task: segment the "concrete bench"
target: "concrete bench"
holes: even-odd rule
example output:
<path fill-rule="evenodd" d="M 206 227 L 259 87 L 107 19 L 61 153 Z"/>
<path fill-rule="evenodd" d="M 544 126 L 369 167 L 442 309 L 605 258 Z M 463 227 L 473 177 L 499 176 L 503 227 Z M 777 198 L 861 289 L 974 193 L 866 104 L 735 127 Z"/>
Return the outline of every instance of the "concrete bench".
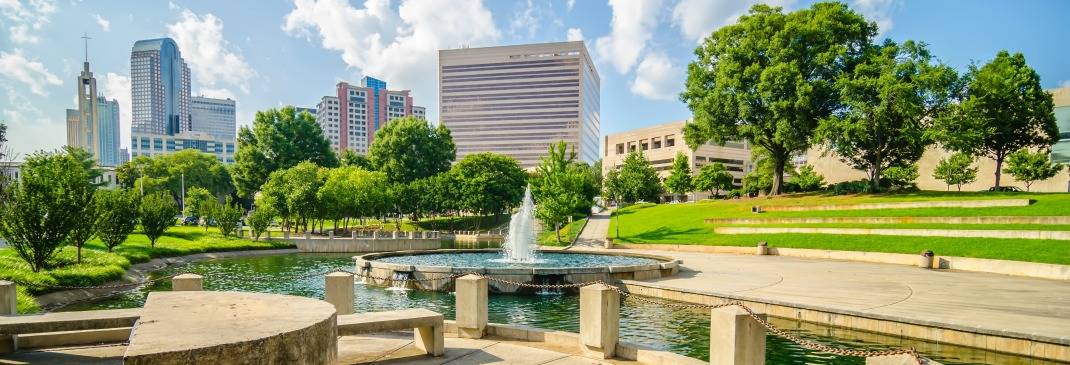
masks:
<path fill-rule="evenodd" d="M 127 309 L 99 310 L 49 313 L 34 315 L 0 316 L 0 334 L 15 335 L 24 334 L 71 331 L 132 327 L 140 316 L 141 308 Z"/>
<path fill-rule="evenodd" d="M 415 345 L 426 353 L 433 356 L 441 356 L 444 352 L 444 322 L 442 314 L 424 309 L 406 309 L 404 310 L 350 314 L 337 316 L 337 334 L 341 336 L 368 333 L 392 331 L 408 329 L 414 329 L 414 335 Z"/>

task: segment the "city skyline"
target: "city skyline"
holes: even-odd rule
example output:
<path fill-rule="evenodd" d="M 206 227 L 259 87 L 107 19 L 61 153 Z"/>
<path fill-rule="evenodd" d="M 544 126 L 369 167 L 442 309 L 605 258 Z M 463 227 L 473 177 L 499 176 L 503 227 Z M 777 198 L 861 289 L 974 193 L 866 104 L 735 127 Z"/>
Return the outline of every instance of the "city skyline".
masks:
<path fill-rule="evenodd" d="M 40 149 L 54 149 L 64 145 L 64 109 L 74 107 L 71 83 L 80 67 L 83 30 L 90 33 L 89 58 L 105 95 L 120 102 L 123 147 L 130 143 L 129 49 L 135 40 L 174 36 L 193 73 L 191 94 L 240 100 L 236 113 L 237 125 L 249 125 L 254 111 L 286 105 L 314 106 L 320 97 L 333 91 L 325 86 L 371 74 L 381 77 L 398 89 L 408 89 L 426 107 L 429 120 L 439 122 L 434 54 L 440 49 L 533 43 L 583 38 L 602 77 L 602 135 L 689 117 L 689 110 L 675 98 L 694 47 L 708 31 L 731 22 L 753 2 L 709 5 L 699 1 L 650 1 L 631 8 L 622 2 L 572 2 L 564 0 L 538 3 L 472 2 L 449 4 L 408 1 L 390 3 L 327 1 L 272 2 L 250 9 L 240 3 L 147 2 L 134 4 L 27 2 L 0 5 L 0 16 L 5 20 L 0 39 L 0 118 L 8 124 L 12 148 L 21 156 Z M 1044 88 L 1054 88 L 1070 82 L 1070 69 L 1064 66 L 1069 50 L 1056 46 L 1070 35 L 1070 28 L 1059 26 L 1058 15 L 1070 12 L 1070 3 L 1053 1 L 1025 3 L 981 2 L 967 7 L 950 2 L 847 1 L 850 6 L 881 25 L 882 37 L 926 41 L 936 56 L 962 72 L 971 61 L 985 62 L 1000 49 L 1023 52 L 1041 76 Z M 345 34 L 374 34 L 382 37 L 376 44 L 346 39 Z M 810 5 L 808 1 L 777 1 L 791 10 Z M 325 15 L 333 11 L 353 15 L 333 24 Z M 268 21 L 249 22 L 250 14 Z M 203 45 L 194 50 L 187 49 L 184 44 Z M 455 32 L 436 32 L 437 25 Z"/>

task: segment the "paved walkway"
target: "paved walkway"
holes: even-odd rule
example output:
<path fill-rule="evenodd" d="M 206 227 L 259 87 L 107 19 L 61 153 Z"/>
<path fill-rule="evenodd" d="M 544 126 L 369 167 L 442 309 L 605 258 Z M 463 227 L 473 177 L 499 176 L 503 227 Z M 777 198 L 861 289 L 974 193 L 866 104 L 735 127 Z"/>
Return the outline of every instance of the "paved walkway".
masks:
<path fill-rule="evenodd" d="M 800 306 L 837 312 L 857 313 L 915 323 L 935 324 L 950 328 L 974 328 L 995 334 L 1008 332 L 1022 334 L 1032 339 L 1070 345 L 1070 282 L 1008 276 L 995 274 L 930 270 L 900 265 L 823 260 L 775 256 L 759 256 L 656 251 L 651 250 L 625 250 L 680 258 L 684 261 L 679 275 L 650 281 L 656 285 L 723 296 L 728 295 L 756 301 Z"/>
<path fill-rule="evenodd" d="M 600 361 L 578 356 L 575 352 L 578 348 L 558 348 L 535 342 L 522 342 L 489 338 L 474 340 L 446 336 L 444 357 L 432 357 L 420 354 L 413 344 L 413 334 L 404 332 L 338 337 L 338 364 L 436 365 L 447 363 L 459 365 L 509 364 L 530 365 L 586 365 L 637 364 L 631 361 L 608 360 Z M 126 345 L 104 345 L 20 352 L 0 357 L 0 364 L 99 365 L 121 365 Z"/>
<path fill-rule="evenodd" d="M 584 228 L 579 234 L 575 243 L 573 246 L 578 247 L 586 247 L 603 248 L 605 243 L 607 233 L 609 229 L 609 225 L 612 209 L 605 209 L 597 213 L 592 214 Z"/>

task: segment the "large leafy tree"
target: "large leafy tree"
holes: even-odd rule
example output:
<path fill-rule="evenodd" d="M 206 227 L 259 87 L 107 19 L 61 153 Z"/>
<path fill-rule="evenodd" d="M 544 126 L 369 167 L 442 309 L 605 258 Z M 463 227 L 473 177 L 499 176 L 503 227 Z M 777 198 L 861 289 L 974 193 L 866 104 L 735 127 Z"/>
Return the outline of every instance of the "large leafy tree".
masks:
<path fill-rule="evenodd" d="M 382 173 L 369 171 L 355 166 L 343 166 L 329 171 L 323 184 L 316 193 L 325 217 L 336 219 L 361 218 L 378 215 L 384 207 L 386 186 L 385 177 Z M 412 197 L 416 200 L 421 197 Z"/>
<path fill-rule="evenodd" d="M 837 77 L 850 72 L 875 35 L 877 27 L 841 3 L 818 3 L 808 8 L 785 14 L 779 7 L 756 5 L 735 24 L 723 27 L 709 36 L 695 51 L 697 59 L 689 65 L 685 91 L 680 96 L 693 112 L 694 121 L 684 127 L 685 140 L 693 148 L 712 140 L 719 143 L 742 139 L 768 151 L 773 164 L 772 194 L 781 193 L 785 167 L 791 156 L 809 148 L 813 133 L 819 122 L 841 107 Z"/>
<path fill-rule="evenodd" d="M 156 191 L 163 190 L 169 191 L 174 199 L 182 201 L 184 187 L 187 193 L 190 187 L 195 186 L 202 187 L 215 196 L 231 195 L 235 192 L 232 177 L 224 164 L 218 160 L 215 156 L 192 149 L 187 149 L 170 154 L 151 157 L 145 156 L 139 156 L 130 161 L 119 166 L 116 170 L 116 177 L 120 185 L 126 188 L 141 190 L 141 185 L 144 184 L 146 194 Z"/>
<path fill-rule="evenodd" d="M 154 247 L 158 239 L 171 227 L 175 225 L 175 216 L 179 213 L 179 209 L 174 199 L 171 195 L 164 192 L 157 192 L 145 196 L 141 200 L 138 211 L 140 224 L 143 232 L 150 241 L 150 246 Z"/>
<path fill-rule="evenodd" d="M 952 96 L 957 77 L 956 72 L 948 66 L 935 64 L 930 53 L 924 45 L 909 41 L 899 44 L 887 39 L 883 44 L 867 48 L 860 64 L 837 82 L 844 108 L 834 112 L 832 116 L 821 121 L 815 134 L 845 163 L 868 174 L 872 191 L 878 191 L 883 170 L 893 166 L 902 166 L 915 163 L 931 143 L 930 135 L 926 133 L 928 121 L 946 109 Z"/>
<path fill-rule="evenodd" d="M 238 223 L 242 217 L 244 212 L 241 206 L 231 201 L 233 200 L 229 196 L 220 204 L 216 204 L 213 216 L 217 221 L 220 233 L 225 237 L 227 237 L 235 233 Z"/>
<path fill-rule="evenodd" d="M 90 181 L 90 174 L 78 158 L 66 152 L 51 153 L 37 153 L 29 156 L 24 163 L 19 179 L 4 190 L 4 205 L 0 207 L 0 234 L 35 273 L 46 267 L 58 248 L 69 242 L 71 232 L 86 220 L 92 218 L 92 214 L 86 215 L 85 207 L 91 206 L 95 188 Z"/>
<path fill-rule="evenodd" d="M 192 186 L 187 189 L 185 200 L 185 206 L 183 211 L 183 215 L 188 217 L 190 216 L 194 217 L 205 218 L 210 215 L 212 206 L 218 199 L 214 196 L 206 189 L 196 186 Z"/>
<path fill-rule="evenodd" d="M 594 180 L 587 165 L 576 162 L 576 154 L 574 150 L 568 150 L 566 144 L 562 141 L 549 146 L 548 154 L 541 159 L 540 163 L 536 168 L 536 173 L 532 180 L 532 191 L 536 206 L 536 216 L 546 225 L 554 228 L 558 242 L 562 241 L 560 234 L 560 228 L 571 216 L 589 209 L 593 203 L 593 198 L 598 193 L 594 190 Z"/>
<path fill-rule="evenodd" d="M 1042 151 L 1032 152 L 1027 149 L 1021 149 L 1009 155 L 1004 172 L 1012 175 L 1017 180 L 1023 182 L 1026 186 L 1026 190 L 1029 191 L 1032 184 L 1037 181 L 1047 180 L 1055 176 L 1064 169 L 1064 165 L 1052 162 L 1050 155 L 1047 151 Z"/>
<path fill-rule="evenodd" d="M 664 183 L 667 190 L 675 195 L 683 195 L 693 190 L 693 185 L 689 160 L 686 155 L 681 152 L 676 155 L 668 177 L 666 178 Z"/>
<path fill-rule="evenodd" d="M 963 100 L 953 108 L 947 117 L 938 119 L 938 133 L 941 143 L 953 150 L 976 156 L 986 156 L 995 160 L 995 187 L 1000 186 L 1004 162 L 1008 155 L 1024 148 L 1048 148 L 1058 140 L 1058 127 L 1056 123 L 1052 96 L 1041 87 L 1039 75 L 1027 64 L 1024 56 L 1020 53 L 1011 54 L 1006 51 L 1000 51 L 995 58 L 983 66 L 971 65 L 965 77 L 965 87 Z"/>
<path fill-rule="evenodd" d="M 136 227 L 138 219 L 138 193 L 122 189 L 114 190 L 100 190 L 96 192 L 94 198 L 97 209 L 96 224 L 96 235 L 105 245 L 109 253 L 125 241 L 129 234 L 133 232 Z"/>
<path fill-rule="evenodd" d="M 973 182 L 976 178 L 978 168 L 973 165 L 973 158 L 967 154 L 961 153 L 955 153 L 950 156 L 940 160 L 934 170 L 933 175 L 934 178 L 943 181 L 947 184 L 949 190 L 951 185 L 957 186 L 957 190 L 961 192 L 961 185 Z"/>
<path fill-rule="evenodd" d="M 617 174 L 619 199 L 623 202 L 632 203 L 639 201 L 656 202 L 658 201 L 663 191 L 659 176 L 648 160 L 644 156 L 638 152 L 630 152 L 621 165 Z"/>
<path fill-rule="evenodd" d="M 253 240 L 259 240 L 260 236 L 267 231 L 269 227 L 276 217 L 276 213 L 271 206 L 258 206 L 249 214 L 248 223 L 251 228 Z"/>
<path fill-rule="evenodd" d="M 272 206 L 283 219 L 287 228 L 292 220 L 300 227 L 307 229 L 309 223 L 322 212 L 317 194 L 328 176 L 322 168 L 313 163 L 305 161 L 290 168 L 273 172 L 262 188 L 261 200 L 257 202 L 258 206 L 266 204 Z"/>
<path fill-rule="evenodd" d="M 371 163 L 367 156 L 355 152 L 349 149 L 344 149 L 339 154 L 339 160 L 340 166 L 353 166 L 368 170 L 372 169 Z"/>
<path fill-rule="evenodd" d="M 405 117 L 393 120 L 376 132 L 368 156 L 371 163 L 376 169 L 385 173 L 392 182 L 407 182 L 428 177 L 449 170 L 451 163 L 456 158 L 456 149 L 450 131 L 444 126 L 432 127 L 430 123 L 424 119 L 412 117 Z"/>
<path fill-rule="evenodd" d="M 494 214 L 496 218 L 506 211 L 518 205 L 523 195 L 527 179 L 527 175 L 516 160 L 508 156 L 492 153 L 478 153 L 469 155 L 453 166 L 451 172 L 460 181 L 459 194 L 464 209 L 482 214 Z"/>
<path fill-rule="evenodd" d="M 272 172 L 292 167 L 303 161 L 307 161 L 323 167 L 333 167 L 338 165 L 338 159 L 330 144 L 312 115 L 306 112 L 299 113 L 292 106 L 257 112 L 252 128 L 242 127 L 238 135 L 238 149 L 235 155 L 235 164 L 232 172 L 238 196 L 249 197 L 260 189 Z"/>
<path fill-rule="evenodd" d="M 701 168 L 698 175 L 694 177 L 693 181 L 695 189 L 703 191 L 709 191 L 712 196 L 717 196 L 720 190 L 730 190 L 733 186 L 733 177 L 726 167 L 723 163 L 718 162 L 712 164 L 706 165 Z"/>

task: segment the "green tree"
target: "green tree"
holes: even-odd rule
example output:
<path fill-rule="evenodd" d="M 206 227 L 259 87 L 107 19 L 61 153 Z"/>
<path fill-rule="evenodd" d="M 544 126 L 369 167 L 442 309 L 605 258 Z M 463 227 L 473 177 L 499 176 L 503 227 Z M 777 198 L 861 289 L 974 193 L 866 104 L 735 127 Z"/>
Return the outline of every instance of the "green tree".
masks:
<path fill-rule="evenodd" d="M 243 210 L 239 204 L 233 203 L 231 197 L 227 196 L 222 204 L 217 204 L 214 212 L 212 215 L 217 222 L 219 231 L 225 238 L 236 232 L 238 222 L 240 221 L 243 215 Z"/>
<path fill-rule="evenodd" d="M 86 218 L 78 220 L 78 224 L 71 230 L 67 238 L 66 245 L 74 246 L 76 249 L 76 263 L 82 263 L 82 249 L 85 243 L 89 241 L 95 233 L 95 220 L 90 217 L 96 216 L 96 207 L 90 194 L 82 211 Z"/>
<path fill-rule="evenodd" d="M 103 170 L 99 168 L 91 153 L 82 148 L 67 146 L 63 146 L 63 152 L 80 163 L 83 170 L 84 170 L 88 173 L 90 183 L 96 187 L 103 187 L 106 183 L 102 178 L 103 174 Z"/>
<path fill-rule="evenodd" d="M 466 210 L 481 214 L 495 214 L 497 223 L 499 215 L 518 205 L 523 195 L 527 179 L 527 175 L 516 160 L 508 156 L 492 153 L 475 153 L 467 156 L 453 166 L 451 173 L 458 178 L 460 185 L 459 189 L 462 206 Z"/>
<path fill-rule="evenodd" d="M 620 168 L 617 178 L 619 180 L 620 196 L 623 202 L 632 203 L 639 201 L 658 202 L 663 190 L 659 176 L 645 156 L 637 152 L 630 152 L 626 157 Z"/>
<path fill-rule="evenodd" d="M 1008 155 L 1024 148 L 1047 148 L 1057 141 L 1059 131 L 1054 115 L 1053 97 L 1041 87 L 1039 75 L 1027 64 L 1024 56 L 1020 53 L 1011 54 L 1006 51 L 1000 51 L 995 58 L 983 66 L 971 65 L 965 77 L 964 99 L 945 117 L 937 119 L 939 140 L 948 148 L 975 156 L 986 156 L 996 161 L 995 186 L 1000 187 L 1004 161 Z"/>
<path fill-rule="evenodd" d="M 267 231 L 274 220 L 277 214 L 271 206 L 257 206 L 249 215 L 248 220 L 248 224 L 251 228 L 252 233 L 254 240 L 259 240 L 260 236 Z"/>
<path fill-rule="evenodd" d="M 138 196 L 136 192 L 120 189 L 114 190 L 100 190 L 96 192 L 94 199 L 97 207 L 96 228 L 96 235 L 105 245 L 110 252 L 125 241 L 129 234 L 133 232 L 137 225 L 138 215 Z"/>
<path fill-rule="evenodd" d="M 536 208 L 535 214 L 547 227 L 554 227 L 558 242 L 562 241 L 560 234 L 561 225 L 565 223 L 571 216 L 588 213 L 598 192 L 596 185 L 597 181 L 591 167 L 576 160 L 577 155 L 574 149 L 570 150 L 564 140 L 549 146 L 547 155 L 542 158 L 531 180 L 531 189 Z"/>
<path fill-rule="evenodd" d="M 291 105 L 283 108 L 257 112 L 252 128 L 243 127 L 239 130 L 237 148 L 232 174 L 238 195 L 244 197 L 249 197 L 260 189 L 272 172 L 292 167 L 304 160 L 323 167 L 334 167 L 338 165 L 337 156 L 312 115 L 307 112 L 298 113 Z"/>
<path fill-rule="evenodd" d="M 687 156 L 680 151 L 676 156 L 670 171 L 670 175 L 666 178 L 664 183 L 667 190 L 675 195 L 684 195 L 693 190 L 692 178 L 691 174 L 690 163 Z"/>
<path fill-rule="evenodd" d="M 90 182 L 90 174 L 77 158 L 65 152 L 55 153 L 37 153 L 29 156 L 23 165 L 19 180 L 13 182 L 4 191 L 4 203 L 0 208 L 0 234 L 15 251 L 30 267 L 32 271 L 37 272 L 46 267 L 58 248 L 69 242 L 71 232 L 93 216 L 86 214 L 85 207 L 90 206 L 95 188 Z"/>
<path fill-rule="evenodd" d="M 171 154 L 159 155 L 153 157 L 139 156 L 116 168 L 116 177 L 119 185 L 130 189 L 134 189 L 141 193 L 141 184 L 145 185 L 144 193 L 148 194 L 157 191 L 166 190 L 177 200 L 181 201 L 183 194 L 183 186 L 187 189 L 193 186 L 198 186 L 207 190 L 214 196 L 221 196 L 233 194 L 235 190 L 230 172 L 214 155 L 204 153 L 194 149 L 186 149 Z"/>
<path fill-rule="evenodd" d="M 619 168 L 615 168 L 606 172 L 603 182 L 601 192 L 603 199 L 607 201 L 611 200 L 615 202 L 622 196 L 623 192 L 619 175 Z"/>
<path fill-rule="evenodd" d="M 693 182 L 695 189 L 702 191 L 709 191 L 712 197 L 716 197 L 721 190 L 728 190 L 733 188 L 733 177 L 723 163 L 717 162 L 702 167 Z"/>
<path fill-rule="evenodd" d="M 1033 182 L 1050 179 L 1063 170 L 1064 166 L 1060 164 L 1052 162 L 1048 152 L 1044 151 L 1031 152 L 1027 149 L 1023 148 L 1009 155 L 1007 159 L 1007 164 L 1003 172 L 1010 174 L 1017 180 L 1024 183 L 1028 192 Z"/>
<path fill-rule="evenodd" d="M 916 187 L 916 181 L 919 176 L 918 164 L 910 164 L 903 166 L 892 166 L 887 168 L 882 179 L 882 183 L 887 186 L 892 190 L 898 190 Z"/>
<path fill-rule="evenodd" d="M 958 191 L 961 191 L 961 186 L 972 182 L 976 179 L 978 168 L 973 165 L 973 158 L 967 154 L 961 153 L 954 153 L 948 157 L 940 160 L 933 173 L 933 178 L 943 181 L 947 184 L 949 190 L 951 185 L 956 185 Z"/>
<path fill-rule="evenodd" d="M 696 50 L 697 59 L 689 65 L 686 86 L 681 98 L 693 112 L 694 121 L 684 127 L 685 140 L 693 149 L 711 140 L 719 143 L 742 139 L 769 152 L 773 168 L 771 194 L 781 194 L 786 165 L 792 156 L 809 148 L 817 123 L 842 107 L 836 78 L 850 72 L 876 33 L 877 27 L 841 3 L 817 3 L 808 8 L 784 14 L 781 9 L 759 4 L 754 6 L 734 24 L 722 27 L 706 38 Z"/>
<path fill-rule="evenodd" d="M 179 213 L 179 209 L 174 199 L 170 194 L 163 192 L 158 192 L 149 194 L 142 198 L 139 208 L 139 219 L 143 233 L 145 234 L 150 241 L 150 246 L 154 247 L 158 239 L 171 227 L 175 225 L 175 216 Z"/>
<path fill-rule="evenodd" d="M 935 64 L 931 55 L 924 45 L 909 41 L 899 44 L 887 39 L 883 44 L 866 48 L 861 62 L 846 76 L 836 81 L 845 107 L 820 122 L 815 136 L 823 141 L 849 166 L 867 172 L 873 191 L 878 191 L 883 170 L 892 166 L 910 165 L 917 162 L 931 142 L 926 123 L 947 108 L 957 79 L 956 73 L 951 67 Z"/>
<path fill-rule="evenodd" d="M 771 194 L 775 172 L 774 167 L 774 161 L 764 149 L 758 147 L 751 150 L 751 158 L 754 168 L 743 176 L 742 181 L 742 191 L 748 194 Z M 786 172 L 791 175 L 796 174 L 789 165 Z"/>
<path fill-rule="evenodd" d="M 376 170 L 386 173 L 391 182 L 410 182 L 417 179 L 424 178 L 449 170 L 456 155 L 456 149 L 450 131 L 444 126 L 432 127 L 429 122 L 420 118 L 406 117 L 393 120 L 377 131 L 369 149 L 368 158 Z"/>
<path fill-rule="evenodd" d="M 370 161 L 367 156 L 355 152 L 349 149 L 344 149 L 339 155 L 340 166 L 349 166 L 358 167 L 365 170 L 372 170 L 372 166 Z"/>
<path fill-rule="evenodd" d="M 817 173 L 811 165 L 803 165 L 788 179 L 788 184 L 793 186 L 800 191 L 804 192 L 820 190 L 825 184 L 824 177 Z"/>
<path fill-rule="evenodd" d="M 262 188 L 260 200 L 256 203 L 258 206 L 269 205 L 283 218 L 283 224 L 288 230 L 291 222 L 303 230 L 307 230 L 310 224 L 314 224 L 314 219 L 321 213 L 318 195 L 320 189 L 328 177 L 328 173 L 318 166 L 310 162 L 302 162 L 290 168 L 273 172 Z"/>
<path fill-rule="evenodd" d="M 189 217 L 206 218 L 210 215 L 210 211 L 212 208 L 212 203 L 216 202 L 217 198 L 210 193 L 207 189 L 196 186 L 192 186 L 187 189 L 185 200 L 185 207 L 182 215 Z"/>

